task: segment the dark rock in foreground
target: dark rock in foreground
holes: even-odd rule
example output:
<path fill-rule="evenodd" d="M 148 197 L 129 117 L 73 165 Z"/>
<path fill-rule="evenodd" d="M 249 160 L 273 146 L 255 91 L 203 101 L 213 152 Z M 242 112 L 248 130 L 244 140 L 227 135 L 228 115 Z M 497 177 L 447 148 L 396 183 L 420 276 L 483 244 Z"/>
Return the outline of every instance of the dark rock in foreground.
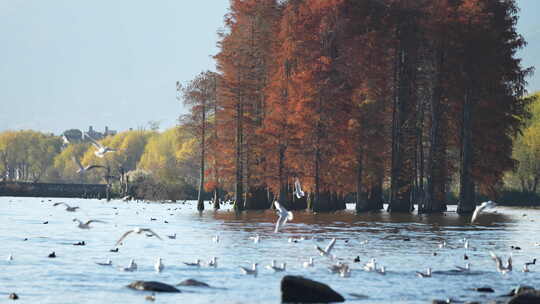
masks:
<path fill-rule="evenodd" d="M 173 292 L 177 293 L 182 292 L 173 286 L 163 283 L 155 281 L 136 281 L 131 283 L 126 287 L 138 290 L 150 291 L 161 292 Z"/>
<path fill-rule="evenodd" d="M 210 287 L 208 284 L 194 279 L 187 279 L 177 284 L 176 286 L 184 286 L 201 287 Z"/>
<path fill-rule="evenodd" d="M 291 302 L 316 303 L 343 302 L 346 300 L 338 293 L 325 284 L 298 276 L 284 276 L 281 282 L 281 286 L 282 302 L 286 303 Z"/>
<path fill-rule="evenodd" d="M 528 289 L 521 292 L 518 291 L 517 294 L 512 297 L 508 303 L 509 304 L 535 304 L 540 303 L 540 290 Z"/>

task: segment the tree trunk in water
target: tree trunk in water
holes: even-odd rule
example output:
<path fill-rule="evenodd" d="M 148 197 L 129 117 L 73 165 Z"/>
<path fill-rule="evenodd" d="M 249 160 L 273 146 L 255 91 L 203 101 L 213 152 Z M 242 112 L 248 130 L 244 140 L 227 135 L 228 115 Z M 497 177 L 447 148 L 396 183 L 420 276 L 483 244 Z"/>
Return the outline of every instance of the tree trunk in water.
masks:
<path fill-rule="evenodd" d="M 213 207 L 214 210 L 216 210 L 220 209 L 220 203 L 219 190 L 217 187 L 216 189 L 214 189 Z"/>
<path fill-rule="evenodd" d="M 461 144 L 460 180 L 460 192 L 457 212 L 460 214 L 472 213 L 475 207 L 475 196 L 474 183 L 472 177 L 472 164 L 473 160 L 472 138 L 472 105 L 470 93 L 470 89 L 467 89 L 463 106 L 462 121 Z"/>
<path fill-rule="evenodd" d="M 206 113 L 205 103 L 203 99 L 202 110 L 202 118 L 201 141 L 201 145 L 200 172 L 200 176 L 198 193 L 198 197 L 197 210 L 200 211 L 204 211 L 204 200 L 203 196 L 205 175 L 204 177 L 205 165 L 205 140 L 206 124 L 205 126 L 206 120 Z"/>
<path fill-rule="evenodd" d="M 369 211 L 370 209 L 369 207 L 367 194 L 364 190 L 362 186 L 362 176 L 363 174 L 362 165 L 359 160 L 359 163 L 357 169 L 356 190 L 356 204 L 355 208 L 357 213 L 363 212 L 365 211 Z"/>
<path fill-rule="evenodd" d="M 417 59 L 416 52 L 417 48 L 415 19 L 411 16 L 407 16 L 403 22 L 399 32 L 400 46 L 397 55 L 397 60 L 396 64 L 397 72 L 397 94 L 394 101 L 393 139 L 392 152 L 391 189 L 391 196 L 390 200 L 389 211 L 394 212 L 410 212 L 412 209 L 411 197 L 415 178 L 415 168 L 414 163 L 416 147 L 416 116 L 415 109 L 416 97 L 415 93 L 416 63 Z"/>
<path fill-rule="evenodd" d="M 245 202 L 245 209 L 250 210 L 258 210 L 267 209 L 269 204 L 267 198 L 267 192 L 265 187 L 257 187 L 250 189 L 249 194 Z"/>
<path fill-rule="evenodd" d="M 236 106 L 236 111 L 237 115 L 236 120 L 236 165 L 235 188 L 235 198 L 234 209 L 237 211 L 243 210 L 244 206 L 243 176 L 242 156 L 243 136 L 242 122 L 243 120 L 243 108 L 240 100 Z"/>

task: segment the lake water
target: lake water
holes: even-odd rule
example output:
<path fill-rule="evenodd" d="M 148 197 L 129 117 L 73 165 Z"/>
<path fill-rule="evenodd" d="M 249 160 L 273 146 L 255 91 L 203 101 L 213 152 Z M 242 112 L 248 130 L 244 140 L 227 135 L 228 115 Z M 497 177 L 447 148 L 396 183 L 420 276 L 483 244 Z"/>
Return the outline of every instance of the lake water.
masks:
<path fill-rule="evenodd" d="M 280 303 L 280 280 L 286 274 L 300 275 L 326 283 L 353 303 L 429 303 L 434 299 L 477 300 L 486 301 L 508 292 L 517 285 L 533 285 L 540 280 L 540 266 L 532 266 L 529 273 L 521 272 L 522 264 L 540 256 L 540 248 L 534 245 L 540 241 L 539 228 L 540 210 L 499 207 L 496 214 L 483 216 L 477 225 L 470 225 L 467 218 L 460 218 L 451 211 L 443 216 L 393 215 L 387 213 L 356 215 L 350 210 L 329 214 L 314 214 L 307 212 L 295 212 L 294 219 L 278 234 L 273 233 L 276 216 L 273 211 L 236 213 L 229 210 L 212 211 L 210 207 L 200 215 L 196 210 L 194 202 L 171 204 L 74 199 L 22 198 L 0 197 L 0 302 L 5 302 L 12 291 L 18 294 L 20 303 L 148 303 L 144 298 L 151 293 L 131 290 L 124 286 L 135 280 L 155 280 L 174 285 L 190 277 L 221 289 L 208 289 L 180 287 L 182 294 L 156 294 L 156 303 Z M 327 258 L 317 255 L 314 245 L 325 247 L 331 238 L 338 238 L 333 253 L 344 262 L 349 262 L 352 269 L 351 277 L 345 278 L 330 273 L 327 268 L 332 262 Z M 130 235 L 117 253 L 108 252 L 124 232 L 135 227 L 148 227 L 163 237 L 163 241 L 141 235 Z M 465 275 L 434 274 L 431 278 L 419 278 L 414 273 L 430 267 L 435 271 L 449 271 L 456 265 L 465 266 L 464 253 L 469 257 L 472 272 Z M 512 254 L 514 271 L 505 275 L 498 273 L 488 251 L 505 256 Z M 361 267 L 373 257 L 387 269 L 386 275 L 363 271 Z M 185 266 L 182 262 L 193 262 L 198 258 L 208 262 L 213 256 L 219 257 L 217 268 Z M 93 219 L 104 220 L 107 224 L 94 223 L 91 230 L 82 230 L 72 221 L 74 217 L 84 220 Z M 255 278 L 240 274 L 239 265 L 249 267 L 252 262 L 259 262 L 259 275 Z M 287 263 L 287 272 L 275 273 L 264 268 L 273 259 Z M 62 206 L 53 207 L 53 202 L 64 202 L 81 207 L 77 212 L 66 212 Z M 117 267 L 124 267 L 134 258 L 139 267 L 137 272 L 121 272 Z M 492 294 L 481 294 L 468 289 L 490 285 L 496 292 Z M 157 257 L 161 257 L 166 268 L 162 273 L 155 273 L 153 266 Z M 315 258 L 315 267 L 307 269 L 301 266 L 310 256 Z M 105 262 L 108 257 L 112 260 L 114 267 L 97 266 L 94 262 Z M 463 249 L 462 238 L 470 239 L 470 250 Z M 259 233 L 261 240 L 257 245 L 249 237 Z M 448 246 L 439 250 L 438 245 L 444 238 Z M 48 253 L 56 251 L 57 259 L 48 259 Z M 357 299 L 351 293 L 366 295 L 367 299 Z M 216 244 L 211 239 L 218 233 L 221 241 Z M 72 246 L 78 241 L 85 241 L 87 246 Z M 290 237 L 297 239 L 306 238 L 297 242 L 287 242 Z M 360 256 L 361 263 L 352 263 L 355 256 Z M 10 263 L 6 259 L 11 252 L 14 258 Z M 176 239 L 167 239 L 174 233 L 178 234 Z M 522 250 L 513 250 L 509 246 L 519 246 Z"/>

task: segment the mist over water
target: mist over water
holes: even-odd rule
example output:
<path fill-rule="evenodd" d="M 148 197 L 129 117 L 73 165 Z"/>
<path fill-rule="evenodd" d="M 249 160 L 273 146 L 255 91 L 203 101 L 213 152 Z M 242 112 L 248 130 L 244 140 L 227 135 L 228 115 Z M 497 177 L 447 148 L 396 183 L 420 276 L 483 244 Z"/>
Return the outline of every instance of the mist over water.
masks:
<path fill-rule="evenodd" d="M 174 285 L 188 278 L 198 279 L 220 289 L 208 289 L 181 287 L 181 294 L 156 294 L 156 302 L 164 303 L 280 303 L 279 281 L 285 274 L 300 275 L 326 283 L 353 303 L 429 303 L 434 299 L 477 300 L 486 301 L 508 292 L 517 285 L 534 285 L 540 278 L 540 270 L 532 266 L 530 274 L 521 272 L 522 265 L 540 254 L 540 248 L 533 245 L 540 241 L 537 232 L 540 210 L 500 207 L 497 214 L 482 216 L 478 224 L 471 227 L 468 217 L 462 218 L 451 212 L 442 215 L 424 216 L 381 213 L 357 215 L 351 210 L 327 214 L 295 212 L 293 221 L 287 223 L 281 233 L 273 234 L 276 216 L 273 211 L 254 211 L 237 214 L 226 208 L 218 211 L 208 210 L 199 215 L 194 202 L 169 204 L 72 199 L 23 198 L 1 197 L 0 202 L 0 245 L 0 280 L 2 284 L 0 299 L 6 300 L 10 292 L 17 292 L 21 302 L 58 303 L 146 303 L 144 297 L 152 293 L 129 290 L 125 286 L 134 280 L 154 280 Z M 323 247 L 334 237 L 338 239 L 332 253 L 352 266 L 351 278 L 342 278 L 327 271 L 331 261 L 316 254 L 315 245 Z M 164 241 L 142 235 L 130 235 L 117 253 L 108 252 L 125 231 L 136 227 L 152 228 Z M 424 271 L 430 266 L 434 272 L 454 269 L 455 265 L 463 266 L 470 261 L 472 272 L 466 275 L 435 274 L 430 278 L 418 278 L 414 271 Z M 496 271 L 495 264 L 489 257 L 489 250 L 505 257 L 512 254 L 514 271 L 504 276 Z M 386 275 L 363 271 L 361 267 L 373 257 L 387 269 Z M 198 258 L 206 262 L 214 256 L 218 257 L 218 268 L 185 266 L 182 262 L 193 262 Z M 109 223 L 94 223 L 91 230 L 80 230 L 72 220 L 76 217 L 81 220 L 98 219 Z M 287 263 L 287 272 L 274 273 L 264 268 L 273 259 Z M 252 262 L 259 262 L 259 275 L 255 278 L 241 274 L 238 266 L 249 267 Z M 81 207 L 80 211 L 72 213 L 51 204 L 61 201 Z M 126 267 L 132 257 L 139 266 L 136 272 L 121 272 L 117 267 Z M 496 289 L 494 294 L 481 294 L 467 289 L 486 286 Z M 161 257 L 166 268 L 162 273 L 155 273 L 153 266 L 157 257 Z M 306 269 L 301 266 L 311 255 L 315 260 L 315 267 Z M 94 262 L 104 262 L 112 258 L 113 267 L 98 266 Z M 463 247 L 462 238 L 468 238 L 472 248 L 466 251 Z M 261 240 L 257 245 L 249 237 L 259 233 Z M 358 300 L 351 293 L 366 295 L 368 299 Z M 438 245 L 444 239 L 449 245 L 439 250 Z M 56 251 L 57 259 L 48 259 L 47 254 Z M 216 244 L 211 239 L 218 233 L 221 241 Z M 72 246 L 79 241 L 85 241 L 87 246 Z M 360 256 L 361 263 L 352 263 L 355 256 Z M 10 263 L 6 259 L 11 252 L 14 258 Z M 512 250 L 509 246 L 519 246 L 522 250 Z M 175 240 L 165 236 L 177 233 Z M 287 242 L 291 236 L 298 242 Z M 470 257 L 464 262 L 464 252 Z"/>

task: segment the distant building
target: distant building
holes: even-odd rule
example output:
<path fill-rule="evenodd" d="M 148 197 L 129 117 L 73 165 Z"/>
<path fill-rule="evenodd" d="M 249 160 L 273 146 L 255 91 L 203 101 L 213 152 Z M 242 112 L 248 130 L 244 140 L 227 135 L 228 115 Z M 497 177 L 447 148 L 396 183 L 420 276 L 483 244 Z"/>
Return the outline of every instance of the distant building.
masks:
<path fill-rule="evenodd" d="M 77 129 L 70 129 L 65 131 L 61 134 L 64 142 L 64 147 L 71 143 L 87 142 L 89 140 L 85 137 L 87 135 L 96 140 L 100 140 L 104 138 L 109 136 L 113 136 L 117 134 L 117 130 L 110 130 L 106 125 L 103 133 L 98 131 L 94 130 L 92 126 L 89 126 L 88 130 L 84 133 Z"/>

